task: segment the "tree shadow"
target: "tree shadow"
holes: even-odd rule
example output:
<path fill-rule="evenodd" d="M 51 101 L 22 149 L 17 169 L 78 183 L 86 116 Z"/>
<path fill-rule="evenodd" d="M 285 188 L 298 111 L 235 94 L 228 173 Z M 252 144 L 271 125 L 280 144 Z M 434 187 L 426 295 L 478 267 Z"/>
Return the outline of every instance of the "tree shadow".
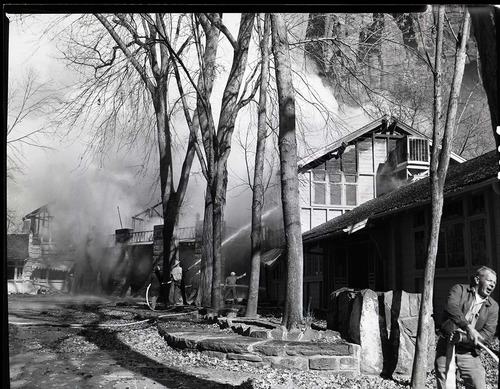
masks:
<path fill-rule="evenodd" d="M 392 378 L 394 372 L 397 367 L 400 343 L 400 328 L 398 319 L 399 319 L 401 309 L 402 291 L 393 291 L 390 310 L 386 313 L 385 298 L 385 294 L 381 293 L 379 296 L 379 321 L 382 347 L 383 361 L 383 366 L 381 376 L 384 378 Z M 387 320 L 390 320 L 390 336 L 388 329 Z M 387 318 L 387 314 L 389 314 L 390 318 Z"/>
<path fill-rule="evenodd" d="M 210 380 L 197 377 L 196 376 L 165 365 L 154 360 L 134 350 L 119 338 L 119 333 L 127 330 L 123 328 L 106 328 L 104 323 L 109 319 L 109 315 L 100 311 L 100 307 L 91 307 L 92 313 L 99 316 L 79 331 L 74 334 L 81 336 L 90 343 L 98 347 L 103 352 L 113 359 L 118 366 L 140 376 L 153 380 L 167 388 L 178 388 L 193 389 L 197 388 L 212 389 L 247 388 L 252 388 L 251 384 L 247 382 L 237 385 L 225 384 Z M 137 324 L 143 326 L 151 326 L 156 320 L 156 318 L 150 318 L 148 322 Z M 51 347 L 57 352 L 58 344 L 53 344 Z"/>

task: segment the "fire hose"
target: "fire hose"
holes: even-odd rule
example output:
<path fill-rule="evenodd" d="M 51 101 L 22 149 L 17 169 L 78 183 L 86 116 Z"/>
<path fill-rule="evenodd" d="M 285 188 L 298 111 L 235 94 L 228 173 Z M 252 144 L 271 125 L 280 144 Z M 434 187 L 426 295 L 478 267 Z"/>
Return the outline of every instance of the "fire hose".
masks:
<path fill-rule="evenodd" d="M 162 315 L 152 318 L 150 318 L 134 322 L 124 323 L 108 323 L 110 324 L 96 323 L 83 324 L 77 323 L 63 323 L 33 322 L 17 322 L 9 321 L 9 324 L 20 326 L 39 326 L 58 327 L 81 328 L 101 328 L 124 327 L 136 325 L 148 322 L 153 322 L 165 317 L 172 317 L 176 316 L 189 315 L 194 313 L 198 313 L 198 310 L 194 310 L 190 312 L 172 313 Z"/>
<path fill-rule="evenodd" d="M 478 345 L 482 348 L 494 359 L 497 364 L 499 364 L 499 359 L 497 355 L 490 349 L 485 345 L 479 341 L 478 340 Z"/>

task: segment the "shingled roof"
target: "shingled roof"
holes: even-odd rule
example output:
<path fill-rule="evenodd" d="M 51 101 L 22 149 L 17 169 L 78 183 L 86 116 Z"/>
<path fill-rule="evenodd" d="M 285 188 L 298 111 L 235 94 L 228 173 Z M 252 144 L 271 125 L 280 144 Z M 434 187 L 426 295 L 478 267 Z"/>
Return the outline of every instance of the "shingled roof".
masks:
<path fill-rule="evenodd" d="M 352 210 L 326 222 L 302 234 L 304 243 L 315 241 L 337 234 L 343 233 L 345 229 L 350 229 L 357 224 L 389 212 L 398 211 L 430 201 L 430 178 L 426 177 L 398 188 L 392 191 L 362 204 Z M 465 188 L 493 179 L 497 180 L 498 166 L 498 153 L 494 150 L 461 164 L 457 164 L 449 168 L 446 179 L 444 191 L 446 196 Z"/>

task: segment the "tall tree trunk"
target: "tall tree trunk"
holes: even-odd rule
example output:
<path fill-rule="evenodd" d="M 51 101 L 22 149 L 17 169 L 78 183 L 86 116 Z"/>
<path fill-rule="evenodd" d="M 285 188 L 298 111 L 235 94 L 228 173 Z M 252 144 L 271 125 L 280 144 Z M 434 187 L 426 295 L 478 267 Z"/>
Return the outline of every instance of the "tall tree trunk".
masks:
<path fill-rule="evenodd" d="M 269 49 L 270 19 L 269 14 L 264 14 L 264 31 L 261 43 L 261 53 L 262 57 L 260 87 L 258 122 L 258 127 L 254 174 L 252 208 L 251 254 L 251 270 L 248 296 L 248 300 L 245 317 L 253 317 L 257 315 L 259 288 L 262 238 L 262 211 L 264 199 L 264 186 L 263 182 L 264 168 L 264 160 L 265 146 L 267 134 L 266 113 L 266 106 L 267 102 L 266 93 L 269 76 Z"/>
<path fill-rule="evenodd" d="M 197 297 L 196 305 L 207 307 L 211 306 L 212 281 L 213 271 L 213 265 L 212 256 L 213 250 L 212 246 L 213 242 L 213 227 L 212 218 L 213 214 L 212 203 L 212 197 L 208 192 L 209 189 L 207 184 L 207 192 L 205 196 L 205 207 L 203 225 L 203 241 L 202 250 L 201 273 L 201 278 L 198 296 Z"/>
<path fill-rule="evenodd" d="M 478 48 L 482 82 L 487 96 L 490 112 L 491 122 L 496 141 L 497 149 L 500 145 L 500 134 L 496 133 L 496 128 L 500 125 L 499 121 L 498 94 L 498 53 L 500 49 L 499 38 L 497 34 L 500 23 L 500 8 L 493 6 L 470 6 L 469 11 L 471 15 L 471 22 L 473 27 L 472 32 L 476 40 Z"/>
<path fill-rule="evenodd" d="M 431 194 L 431 226 L 427 254 L 427 260 L 424 272 L 424 282 L 420 310 L 412 375 L 412 388 L 425 388 L 430 330 L 430 320 L 433 310 L 432 304 L 436 258 L 438 247 L 439 233 L 444 197 L 444 186 L 449 163 L 454 134 L 455 121 L 459 95 L 465 66 L 466 50 L 466 43 L 469 37 L 470 23 L 469 13 L 466 9 L 461 28 L 461 37 L 455 59 L 455 67 L 446 116 L 446 121 L 442 132 L 440 120 L 442 109 L 442 77 L 441 70 L 444 21 L 444 6 L 439 6 L 438 14 L 437 39 L 435 63 L 434 128 L 430 172 Z"/>
<path fill-rule="evenodd" d="M 170 270 L 170 266 L 178 247 L 178 242 L 175 241 L 174 232 L 177 226 L 178 218 L 175 216 L 177 203 L 173 186 L 172 167 L 171 142 L 169 126 L 167 116 L 167 97 L 165 88 L 159 85 L 152 94 L 157 120 L 157 135 L 160 160 L 160 183 L 162 202 L 162 212 L 164 220 L 163 231 L 163 272 L 168 274 Z"/>
<path fill-rule="evenodd" d="M 287 34 L 282 14 L 274 13 L 271 15 L 272 37 L 272 46 L 274 55 L 279 107 L 279 143 L 283 213 L 285 233 L 287 273 L 285 302 L 282 323 L 287 329 L 291 329 L 295 325 L 303 322 L 303 258 L 299 198 L 299 188 L 297 164 L 297 149 L 295 121 L 295 100 L 292 82 L 291 64 L 289 51 Z"/>
<path fill-rule="evenodd" d="M 201 268 L 201 278 L 199 298 L 198 302 L 203 306 L 207 307 L 211 305 L 213 272 L 213 198 L 211 190 L 215 172 L 215 161 L 213 140 L 215 136 L 215 127 L 210 99 L 212 92 L 215 78 L 216 62 L 220 30 L 211 23 L 205 14 L 198 14 L 197 17 L 205 33 L 205 47 L 202 58 L 200 60 L 200 69 L 202 69 L 199 76 L 198 85 L 199 94 L 197 98 L 197 109 L 205 154 L 206 162 L 206 172 L 207 188 L 206 192 L 203 228 L 202 257 Z"/>
<path fill-rule="evenodd" d="M 215 160 L 215 174 L 212 188 L 211 188 L 213 204 L 213 268 L 212 291 L 212 308 L 217 310 L 221 307 L 222 297 L 221 289 L 222 277 L 222 249 L 221 251 L 223 221 L 227 187 L 227 162 L 231 148 L 231 140 L 236 119 L 239 109 L 238 97 L 247 61 L 249 45 L 255 17 L 253 13 L 243 13 L 241 17 L 240 26 L 237 39 L 233 44 L 234 52 L 233 61 L 228 80 L 223 93 L 217 136 L 214 140 Z"/>

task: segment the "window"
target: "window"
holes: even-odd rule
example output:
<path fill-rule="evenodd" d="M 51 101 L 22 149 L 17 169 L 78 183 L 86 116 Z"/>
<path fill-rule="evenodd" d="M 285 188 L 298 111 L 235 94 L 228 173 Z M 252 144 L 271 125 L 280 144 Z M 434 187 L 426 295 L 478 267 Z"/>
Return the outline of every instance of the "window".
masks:
<path fill-rule="evenodd" d="M 359 156 L 359 172 L 364 173 L 373 173 L 373 153 L 372 138 L 370 138 L 365 140 L 361 141 L 357 144 Z"/>
<path fill-rule="evenodd" d="M 469 201 L 469 215 L 482 214 L 486 213 L 485 212 L 485 201 L 484 196 L 485 195 L 481 194 L 479 195 L 471 196 L 470 200 Z"/>
<path fill-rule="evenodd" d="M 425 213 L 423 209 L 418 209 L 420 210 L 416 210 L 413 215 L 413 227 L 415 228 L 420 227 L 424 227 L 425 225 Z"/>
<path fill-rule="evenodd" d="M 457 200 L 455 201 L 449 202 L 445 202 L 443 206 L 442 217 L 442 219 L 451 219 L 456 218 L 463 217 L 464 213 L 463 212 L 463 204 L 461 200 Z"/>
<path fill-rule="evenodd" d="M 464 230 L 464 225 L 462 221 L 457 223 L 449 223 L 445 225 L 442 225 L 439 237 L 438 252 L 436 260 L 436 267 L 441 268 L 452 268 L 465 266 Z"/>
<path fill-rule="evenodd" d="M 304 269 L 304 277 L 314 277 L 321 276 L 323 272 L 322 266 L 323 264 L 323 258 L 322 254 L 310 253 L 305 254 Z"/>
<path fill-rule="evenodd" d="M 370 200 L 374 197 L 373 170 L 373 153 L 370 140 L 364 143 L 363 156 L 369 157 L 369 167 L 367 161 L 364 161 L 364 168 L 370 173 L 363 176 L 358 175 L 359 165 L 358 167 L 357 149 L 355 145 L 351 145 L 347 147 L 341 157 L 337 159 L 333 158 L 327 161 L 323 164 L 313 169 L 311 179 L 312 205 L 356 206 L 362 202 Z"/>
<path fill-rule="evenodd" d="M 354 175 L 347 175 L 345 176 L 346 182 L 345 188 L 346 196 L 346 205 L 353 205 L 351 206 L 357 205 L 357 177 Z"/>
<path fill-rule="evenodd" d="M 471 220 L 469 224 L 470 228 L 470 236 L 471 256 L 472 266 L 480 265 L 484 264 L 488 262 L 487 252 L 486 237 L 486 223 L 485 219 L 479 219 Z"/>
<path fill-rule="evenodd" d="M 446 227 L 446 245 L 447 253 L 448 267 L 461 267 L 465 266 L 464 234 L 464 227 L 463 223 L 456 223 Z"/>
<path fill-rule="evenodd" d="M 324 170 L 324 165 L 321 165 L 322 169 L 314 169 L 312 173 L 313 174 L 314 196 L 314 204 L 326 204 L 326 170 Z"/>
<path fill-rule="evenodd" d="M 354 146 L 348 146 L 344 152 L 341 158 L 342 171 L 346 174 L 356 174 L 357 172 L 356 149 L 357 148 L 353 145 Z"/>
<path fill-rule="evenodd" d="M 408 137 L 409 161 L 429 162 L 429 145 L 427 139 Z"/>
<path fill-rule="evenodd" d="M 426 260 L 426 247 L 425 232 L 422 230 L 414 232 L 415 255 L 415 265 L 417 269 L 424 269 Z"/>
<path fill-rule="evenodd" d="M 418 209 L 413 212 L 414 243 L 415 251 L 415 265 L 416 269 L 424 269 L 426 261 L 427 253 L 427 244 L 425 230 L 425 213 L 424 209 Z"/>
<path fill-rule="evenodd" d="M 330 204 L 335 205 L 342 205 L 342 185 L 340 184 L 334 183 L 330 183 Z"/>
<path fill-rule="evenodd" d="M 346 261 L 347 256 L 346 249 L 343 247 L 338 247 L 334 249 L 333 253 L 334 263 L 333 262 L 334 268 L 334 277 L 347 277 L 347 259 Z"/>

